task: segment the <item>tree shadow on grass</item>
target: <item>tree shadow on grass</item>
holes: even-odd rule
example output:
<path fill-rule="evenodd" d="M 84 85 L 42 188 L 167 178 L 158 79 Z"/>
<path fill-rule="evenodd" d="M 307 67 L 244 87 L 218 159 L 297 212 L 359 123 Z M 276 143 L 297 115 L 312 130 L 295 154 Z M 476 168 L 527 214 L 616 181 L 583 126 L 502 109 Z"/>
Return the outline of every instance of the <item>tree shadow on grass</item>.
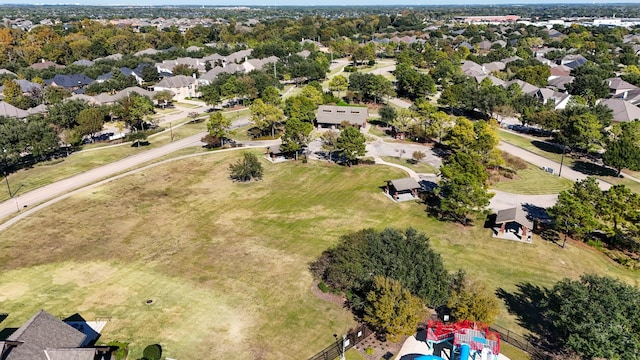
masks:
<path fill-rule="evenodd" d="M 540 341 L 548 338 L 549 332 L 553 325 L 547 320 L 543 313 L 545 309 L 543 305 L 547 297 L 547 291 L 546 289 L 530 283 L 521 283 L 517 285 L 517 291 L 510 293 L 500 287 L 496 292 L 497 296 L 504 301 L 510 314 L 515 315 L 520 326 L 530 331 L 532 335 L 529 340 L 532 341 Z"/>
<path fill-rule="evenodd" d="M 578 160 L 574 162 L 572 169 L 587 175 L 598 176 L 611 176 L 616 177 L 618 173 L 614 170 L 597 164 L 581 160 Z"/>

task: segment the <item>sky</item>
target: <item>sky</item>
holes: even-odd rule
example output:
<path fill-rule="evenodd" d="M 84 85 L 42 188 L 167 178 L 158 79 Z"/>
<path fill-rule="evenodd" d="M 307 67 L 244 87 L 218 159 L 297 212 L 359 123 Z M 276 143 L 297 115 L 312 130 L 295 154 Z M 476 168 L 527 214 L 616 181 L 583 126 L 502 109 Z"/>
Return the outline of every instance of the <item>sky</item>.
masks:
<path fill-rule="evenodd" d="M 61 0 L 6 0 L 2 3 L 19 4 L 31 4 L 35 5 L 48 4 L 106 5 L 136 5 L 140 6 L 157 5 L 183 5 L 234 6 L 344 6 L 389 5 L 452 5 L 461 4 L 470 5 L 474 4 L 489 5 L 522 4 L 547 4 L 552 3 L 556 5 L 564 3 L 568 4 L 589 3 L 599 4 L 624 3 L 638 3 L 638 0 L 600 0 L 596 1 L 574 0 L 563 0 L 556 2 L 549 0 L 457 0 L 365 0 L 351 0 L 347 2 L 343 0 L 227 0 L 109 0 L 95 1 L 97 0 L 73 0 L 69 1 Z"/>

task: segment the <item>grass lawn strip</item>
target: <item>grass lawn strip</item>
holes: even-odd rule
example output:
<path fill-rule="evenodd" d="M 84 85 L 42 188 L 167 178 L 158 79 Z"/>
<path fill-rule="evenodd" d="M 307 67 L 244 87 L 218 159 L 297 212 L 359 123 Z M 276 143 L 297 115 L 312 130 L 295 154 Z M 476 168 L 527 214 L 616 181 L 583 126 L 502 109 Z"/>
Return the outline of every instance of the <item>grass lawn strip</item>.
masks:
<path fill-rule="evenodd" d="M 516 194 L 531 195 L 556 194 L 573 186 L 573 182 L 567 179 L 556 176 L 548 173 L 535 166 L 528 164 L 527 169 L 517 171 L 518 179 L 506 179 L 490 186 L 493 188 L 499 190 Z"/>
<path fill-rule="evenodd" d="M 19 195 L 32 190 L 72 176 L 127 157 L 146 150 L 164 145 L 170 142 L 170 133 L 166 131 L 149 139 L 150 145 L 138 148 L 127 144 L 120 146 L 114 146 L 102 149 L 75 153 L 65 158 L 40 163 L 31 168 L 22 170 L 10 175 L 9 180 L 13 190 L 21 186 Z M 174 141 L 193 135 L 206 130 L 206 126 L 203 122 L 195 124 L 191 123 L 178 127 L 173 128 Z M 8 190 L 4 186 L 0 191 L 0 202 L 9 199 Z"/>
<path fill-rule="evenodd" d="M 502 130 L 500 133 L 501 140 L 525 149 L 533 153 L 554 161 L 560 163 L 562 156 L 561 152 L 556 148 L 544 143 L 544 139 L 540 140 L 532 140 L 528 138 Z M 608 176 L 596 175 L 603 170 L 602 167 L 591 164 L 585 164 L 585 162 L 579 162 L 570 156 L 565 156 L 563 165 L 570 167 L 575 169 L 578 165 L 583 166 L 587 166 L 586 171 L 593 171 L 597 178 L 615 185 L 616 184 L 624 184 L 636 193 L 640 193 L 640 183 L 624 178 L 619 178 L 615 176 Z"/>
<path fill-rule="evenodd" d="M 363 166 L 348 168 L 322 163 L 286 163 L 265 167 L 264 181 L 238 185 L 229 181 L 227 167 L 240 153 L 228 152 L 170 162 L 81 193 L 37 213 L 6 230 L 0 242 L 0 268 L 5 273 L 0 288 L 14 290 L 2 293 L 3 310 L 11 314 L 5 325 L 18 324 L 41 307 L 59 316 L 77 312 L 113 317 L 102 340 L 132 340 L 134 352 L 149 343 L 161 342 L 171 358 L 200 358 L 249 357 L 256 352 L 267 352 L 269 358 L 296 359 L 312 355 L 333 341 L 332 333 L 342 333 L 353 324 L 352 316 L 342 308 L 316 299 L 310 290 L 312 282 L 307 264 L 346 232 L 366 227 L 413 226 L 431 236 L 434 248 L 442 254 L 448 269 L 464 268 L 470 274 L 486 282 L 489 287 L 513 291 L 520 281 L 548 287 L 560 278 L 590 272 L 612 275 L 638 286 L 638 278 L 592 249 L 570 245 L 563 250 L 536 237 L 531 245 L 492 239 L 486 229 L 442 223 L 425 216 L 423 205 L 415 203 L 396 204 L 385 198 L 378 187 L 387 179 L 405 176 L 401 170 L 383 167 Z M 108 273 L 103 286 L 92 287 L 91 281 L 63 280 L 75 277 L 86 268 L 91 278 Z M 498 324 L 516 330 L 516 320 L 503 309 Z M 223 311 L 243 322 L 235 328 L 214 316 Z M 154 295 L 159 301 L 150 306 L 141 303 Z M 105 299 L 105 293 L 114 293 L 115 299 Z M 248 340 L 240 347 L 234 342 Z M 133 276 L 118 275 L 133 272 Z"/>

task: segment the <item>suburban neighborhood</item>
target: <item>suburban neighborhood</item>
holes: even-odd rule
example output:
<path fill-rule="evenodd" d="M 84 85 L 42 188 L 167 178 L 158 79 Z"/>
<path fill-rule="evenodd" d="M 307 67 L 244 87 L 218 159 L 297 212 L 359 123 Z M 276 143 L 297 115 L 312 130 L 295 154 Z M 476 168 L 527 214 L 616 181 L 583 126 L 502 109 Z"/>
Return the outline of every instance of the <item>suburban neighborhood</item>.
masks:
<path fill-rule="evenodd" d="M 221 358 L 359 360 L 635 359 L 640 351 L 640 84 L 640 8 L 637 4 L 469 5 L 465 6 L 298 6 L 168 6 L 0 5 L 0 167 L 4 182 L 0 197 L 0 360 L 216 359 Z"/>

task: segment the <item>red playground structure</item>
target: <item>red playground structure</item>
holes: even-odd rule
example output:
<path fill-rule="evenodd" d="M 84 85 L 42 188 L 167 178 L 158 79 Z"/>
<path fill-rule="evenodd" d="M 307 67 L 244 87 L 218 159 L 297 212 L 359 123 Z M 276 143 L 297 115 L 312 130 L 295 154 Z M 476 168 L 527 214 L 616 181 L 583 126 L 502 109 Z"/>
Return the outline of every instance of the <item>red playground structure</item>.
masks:
<path fill-rule="evenodd" d="M 497 360 L 500 350 L 500 334 L 489 330 L 489 328 L 486 324 L 464 320 L 456 323 L 448 324 L 438 321 L 430 320 L 426 332 L 426 342 L 432 350 L 436 344 L 451 349 L 451 354 L 458 354 L 458 357 L 450 357 L 450 360 Z"/>

